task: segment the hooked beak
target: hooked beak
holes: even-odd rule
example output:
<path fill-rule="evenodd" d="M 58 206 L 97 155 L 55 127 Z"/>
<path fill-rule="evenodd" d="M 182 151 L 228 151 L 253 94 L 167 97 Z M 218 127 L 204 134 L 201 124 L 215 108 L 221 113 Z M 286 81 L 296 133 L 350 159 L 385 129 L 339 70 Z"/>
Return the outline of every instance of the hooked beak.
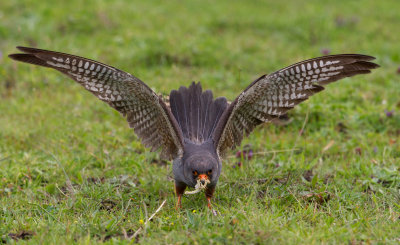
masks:
<path fill-rule="evenodd" d="M 202 185 L 206 185 L 205 184 L 209 178 L 208 177 L 208 176 L 204 174 L 200 174 L 198 177 L 198 180 L 200 180 L 200 182 Z"/>

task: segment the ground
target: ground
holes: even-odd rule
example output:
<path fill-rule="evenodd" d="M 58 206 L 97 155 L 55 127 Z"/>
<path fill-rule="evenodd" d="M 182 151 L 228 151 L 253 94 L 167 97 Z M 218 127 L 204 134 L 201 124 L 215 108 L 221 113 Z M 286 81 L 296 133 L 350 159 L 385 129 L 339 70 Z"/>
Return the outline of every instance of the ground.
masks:
<path fill-rule="evenodd" d="M 400 49 L 398 35 L 400 23 L 399 1 L 225 1 L 86 1 L 72 0 L 63 2 L 23 0 L 0 2 L 0 243 L 24 242 L 34 244 L 111 243 L 176 244 L 230 243 L 255 244 L 395 244 L 400 243 L 400 67 Z M 14 62 L 7 57 L 18 44 L 71 53 L 98 60 L 134 74 L 158 92 L 163 94 L 194 81 L 201 81 L 205 89 L 212 89 L 216 96 L 224 96 L 232 101 L 252 80 L 298 61 L 331 53 L 361 53 L 375 56 L 381 67 L 369 75 L 361 75 L 328 85 L 325 91 L 313 97 L 290 112 L 288 125 L 267 125 L 257 128 L 223 163 L 223 170 L 213 203 L 219 215 L 215 216 L 206 208 L 206 202 L 202 193 L 183 198 L 183 209 L 175 211 L 171 162 L 160 161 L 158 154 L 145 149 L 120 115 L 69 79 L 55 71 Z M 253 158 L 236 157 L 236 151 L 253 150 Z M 145 223 L 165 199 L 166 203 L 150 222 Z M 136 238 L 128 239 L 141 228 Z"/>

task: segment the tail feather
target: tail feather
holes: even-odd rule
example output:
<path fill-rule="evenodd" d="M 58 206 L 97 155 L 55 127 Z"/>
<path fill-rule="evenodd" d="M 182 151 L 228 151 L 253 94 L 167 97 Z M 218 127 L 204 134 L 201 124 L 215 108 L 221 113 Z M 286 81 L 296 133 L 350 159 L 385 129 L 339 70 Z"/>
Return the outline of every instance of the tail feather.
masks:
<path fill-rule="evenodd" d="M 199 143 L 206 141 L 210 138 L 217 124 L 217 123 L 223 112 L 227 107 L 227 100 L 221 97 L 214 100 L 212 92 L 208 90 L 203 92 L 200 83 L 195 84 L 194 81 L 189 88 L 187 88 L 182 86 L 178 91 L 176 90 L 171 91 L 170 96 L 170 107 L 173 114 L 181 128 L 184 138 L 191 140 L 192 142 Z"/>

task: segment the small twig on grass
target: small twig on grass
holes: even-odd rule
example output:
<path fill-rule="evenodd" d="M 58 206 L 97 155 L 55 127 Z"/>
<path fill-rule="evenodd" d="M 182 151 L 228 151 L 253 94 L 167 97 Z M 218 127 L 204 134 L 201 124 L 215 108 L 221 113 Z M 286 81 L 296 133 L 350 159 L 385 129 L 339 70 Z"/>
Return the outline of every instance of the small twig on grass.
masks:
<path fill-rule="evenodd" d="M 145 213 L 145 218 L 147 221 L 148 217 L 148 213 L 146 204 L 143 199 L 142 201 Z"/>
<path fill-rule="evenodd" d="M 335 141 L 334 140 L 330 140 L 328 144 L 322 149 L 321 153 L 323 154 L 324 153 L 332 147 L 335 143 Z"/>
<path fill-rule="evenodd" d="M 145 227 L 146 228 L 147 223 L 152 220 L 155 215 L 161 210 L 165 203 L 166 203 L 167 199 L 165 199 L 158 208 L 146 221 L 142 227 L 141 227 L 130 237 L 128 237 L 128 240 L 130 240 L 137 237 L 139 233 L 143 230 L 143 226 Z M 126 233 L 125 231 L 124 235 L 125 237 L 125 233 Z"/>
<path fill-rule="evenodd" d="M 122 227 L 122 231 L 125 239 L 128 239 L 126 240 L 130 239 L 126 230 L 124 230 L 126 229 Z"/>

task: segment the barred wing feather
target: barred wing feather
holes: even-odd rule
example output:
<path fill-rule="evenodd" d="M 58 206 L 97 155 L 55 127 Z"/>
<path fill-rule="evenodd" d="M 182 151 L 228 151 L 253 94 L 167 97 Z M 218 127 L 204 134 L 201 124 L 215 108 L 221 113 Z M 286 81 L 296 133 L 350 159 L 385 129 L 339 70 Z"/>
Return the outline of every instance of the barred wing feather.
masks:
<path fill-rule="evenodd" d="M 295 106 L 308 98 L 312 95 L 325 89 L 321 86 L 346 77 L 362 74 L 370 73 L 372 69 L 379 67 L 377 64 L 370 62 L 374 57 L 364 55 L 352 54 L 342 54 L 321 57 L 308 60 L 297 63 L 273 73 L 269 75 L 265 75 L 256 80 L 247 87 L 224 112 L 219 121 L 213 137 L 218 153 L 222 156 L 226 150 L 237 146 L 242 142 L 243 135 L 247 135 L 258 125 L 264 122 L 268 122 L 282 115 Z"/>
<path fill-rule="evenodd" d="M 113 67 L 101 63 L 96 61 L 73 55 L 57 52 L 25 47 L 16 47 L 24 53 L 12 54 L 9 57 L 15 60 L 51 68 L 55 69 L 67 75 L 77 82 L 101 100 L 105 102 L 118 111 L 126 118 L 130 126 L 141 139 L 144 145 L 151 148 L 154 151 L 162 146 L 162 156 L 168 159 L 172 159 L 181 154 L 183 147 L 182 135 L 177 123 L 170 110 L 159 96 L 140 80 L 132 75 Z"/>

